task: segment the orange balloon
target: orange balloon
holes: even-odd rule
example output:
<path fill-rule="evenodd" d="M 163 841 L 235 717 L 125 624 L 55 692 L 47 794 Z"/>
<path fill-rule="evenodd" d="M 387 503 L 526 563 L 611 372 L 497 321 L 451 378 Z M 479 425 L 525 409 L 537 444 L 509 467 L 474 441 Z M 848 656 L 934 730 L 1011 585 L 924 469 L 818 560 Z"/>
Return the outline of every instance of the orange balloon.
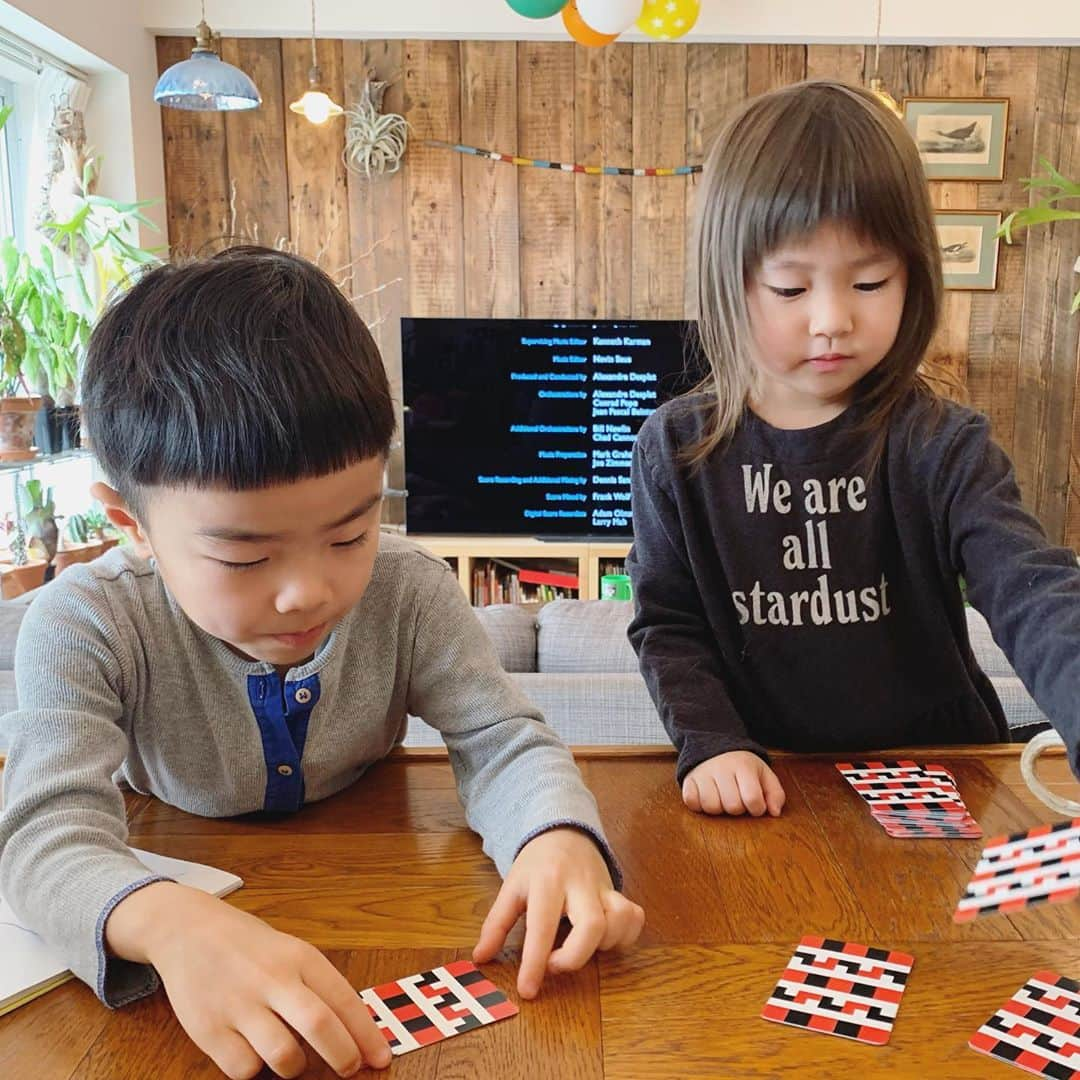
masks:
<path fill-rule="evenodd" d="M 616 40 L 618 34 L 608 35 L 597 32 L 584 21 L 579 14 L 575 0 L 569 0 L 561 12 L 564 25 L 572 38 L 580 44 L 591 47 L 601 47 L 609 44 Z"/>

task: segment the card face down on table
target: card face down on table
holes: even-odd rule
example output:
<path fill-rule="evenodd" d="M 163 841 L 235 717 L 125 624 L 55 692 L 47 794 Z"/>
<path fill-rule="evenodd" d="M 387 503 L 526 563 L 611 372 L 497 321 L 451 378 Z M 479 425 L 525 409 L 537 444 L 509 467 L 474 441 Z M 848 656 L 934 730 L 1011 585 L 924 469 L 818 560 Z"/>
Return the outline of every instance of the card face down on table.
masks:
<path fill-rule="evenodd" d="M 1080 1080 L 1080 983 L 1044 969 L 1035 973 L 968 1041 L 972 1049 L 1035 1074 L 1060 1080 Z"/>
<path fill-rule="evenodd" d="M 909 954 L 811 935 L 803 937 L 760 1015 L 767 1020 L 878 1045 L 886 1043 L 889 1039 L 914 958 Z"/>
<path fill-rule="evenodd" d="M 965 892 L 959 901 L 953 917 L 956 922 L 969 921 L 979 916 L 997 913 L 1009 914 L 1039 903 L 1068 901 L 1080 897 L 1080 817 L 1052 824 L 1045 824 L 1006 836 L 995 837 L 986 844 Z"/>

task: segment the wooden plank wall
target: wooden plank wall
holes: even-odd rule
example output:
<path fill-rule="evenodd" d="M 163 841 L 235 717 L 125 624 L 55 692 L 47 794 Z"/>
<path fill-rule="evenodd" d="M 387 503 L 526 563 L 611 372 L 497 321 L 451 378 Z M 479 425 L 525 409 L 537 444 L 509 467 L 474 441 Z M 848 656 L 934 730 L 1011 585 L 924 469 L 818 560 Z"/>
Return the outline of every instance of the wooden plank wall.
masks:
<path fill-rule="evenodd" d="M 176 252 L 208 252 L 236 238 L 291 245 L 335 274 L 373 328 L 400 396 L 399 316 L 677 317 L 697 311 L 691 252 L 696 182 L 681 178 L 589 177 L 493 163 L 419 145 L 426 136 L 545 159 L 646 166 L 699 162 L 728 110 L 747 96 L 807 77 L 832 76 L 860 82 L 872 75 L 873 52 L 860 46 L 620 44 L 594 51 L 563 42 L 319 41 L 319 62 L 335 96 L 355 101 L 369 67 L 391 81 L 383 107 L 409 118 L 412 142 L 404 168 L 392 178 L 368 184 L 342 166 L 343 121 L 316 129 L 286 109 L 304 87 L 311 53 L 307 40 L 226 39 L 223 55 L 252 74 L 265 98 L 261 109 L 227 116 L 162 110 L 170 244 Z M 944 319 L 932 353 L 965 383 L 969 403 L 990 415 L 996 436 L 1014 459 L 1025 499 L 1053 539 L 1080 549 L 1080 318 L 1067 315 L 1080 239 L 1080 222 L 1039 229 L 1002 248 L 996 292 L 948 292 Z M 1074 179 L 1080 176 L 1080 47 L 883 47 L 879 70 L 894 96 L 1004 96 L 1011 99 L 1006 178 L 1003 183 L 933 183 L 934 204 L 943 209 L 1011 210 L 1028 202 L 1021 180 L 1038 172 L 1044 157 Z M 158 38 L 160 68 L 188 54 L 187 39 Z M 400 448 L 395 448 L 389 476 L 394 487 L 404 482 Z M 390 520 L 400 520 L 401 505 L 390 502 Z"/>

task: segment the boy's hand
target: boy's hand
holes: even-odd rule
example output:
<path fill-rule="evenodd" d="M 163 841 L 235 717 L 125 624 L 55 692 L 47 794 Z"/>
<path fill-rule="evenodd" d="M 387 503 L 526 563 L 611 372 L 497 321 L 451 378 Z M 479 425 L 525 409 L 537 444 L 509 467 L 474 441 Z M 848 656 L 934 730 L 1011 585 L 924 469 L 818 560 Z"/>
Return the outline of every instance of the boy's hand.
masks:
<path fill-rule="evenodd" d="M 634 943 L 644 924 L 643 910 L 614 889 L 608 868 L 593 838 L 576 828 L 559 827 L 544 832 L 525 845 L 518 854 L 483 925 L 472 959 L 481 964 L 495 956 L 523 912 L 526 916 L 526 932 L 517 985 L 521 998 L 535 998 L 546 972 L 556 973 L 581 969 L 595 952 Z M 573 928 L 560 947 L 552 950 L 562 916 L 566 915 Z"/>
<path fill-rule="evenodd" d="M 383 1068 L 391 1062 L 391 1050 L 355 990 L 317 949 L 205 893 L 174 883 L 161 881 L 138 890 L 115 906 L 105 927 L 110 949 L 120 956 L 156 967 L 180 1024 L 196 1044 L 233 1080 L 255 1077 L 266 1064 L 281 1077 L 297 1077 L 308 1067 L 298 1034 L 341 1076 L 352 1076 L 363 1064 Z"/>
<path fill-rule="evenodd" d="M 785 792 L 776 775 L 758 755 L 749 751 L 731 751 L 705 760 L 687 774 L 682 785 L 683 802 L 692 810 L 712 815 L 740 815 L 745 813 L 760 817 L 767 811 L 773 817 L 779 816 L 786 800 Z"/>

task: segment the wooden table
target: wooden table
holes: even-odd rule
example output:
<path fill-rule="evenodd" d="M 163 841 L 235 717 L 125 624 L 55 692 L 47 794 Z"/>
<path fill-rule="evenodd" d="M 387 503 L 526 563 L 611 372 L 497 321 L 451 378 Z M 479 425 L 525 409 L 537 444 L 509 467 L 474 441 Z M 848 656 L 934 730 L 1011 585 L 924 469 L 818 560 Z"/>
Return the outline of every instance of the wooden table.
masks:
<path fill-rule="evenodd" d="M 548 981 L 538 1001 L 524 1004 L 520 1016 L 395 1060 L 389 1075 L 401 1078 L 553 1078 L 822 1077 L 1018 1077 L 1022 1073 L 966 1049 L 967 1038 L 1039 967 L 1080 977 L 1080 904 L 1052 905 L 957 926 L 950 915 L 980 851 L 981 841 L 893 840 L 875 823 L 826 758 L 780 757 L 776 766 L 789 798 L 778 820 L 709 819 L 686 812 L 678 796 L 669 752 L 583 753 L 579 758 L 626 871 L 626 892 L 646 908 L 648 923 L 638 948 L 597 959 L 579 974 Z M 358 989 L 468 954 L 499 881 L 465 824 L 445 758 L 410 754 L 381 764 L 357 787 L 285 820 L 199 820 L 146 797 L 130 796 L 131 843 L 168 855 L 208 862 L 241 874 L 246 885 L 228 901 L 320 946 Z M 0 1020 L 0 1075 L 6 1080 L 183 1078 L 220 1075 L 179 1029 L 162 993 L 113 1013 L 103 1008 L 85 986 L 72 982 Z M 917 958 L 891 1041 L 878 1048 L 764 1022 L 759 1012 L 800 935 L 817 933 L 910 952 Z M 968 805 L 989 836 L 1051 819 L 1020 783 L 1016 747 L 916 752 L 914 757 L 950 764 Z M 485 969 L 515 999 L 516 951 Z M 1063 790 L 1072 783 L 1063 757 L 1046 763 Z M 333 1076 L 328 1068 L 313 1063 L 308 1076 Z"/>

